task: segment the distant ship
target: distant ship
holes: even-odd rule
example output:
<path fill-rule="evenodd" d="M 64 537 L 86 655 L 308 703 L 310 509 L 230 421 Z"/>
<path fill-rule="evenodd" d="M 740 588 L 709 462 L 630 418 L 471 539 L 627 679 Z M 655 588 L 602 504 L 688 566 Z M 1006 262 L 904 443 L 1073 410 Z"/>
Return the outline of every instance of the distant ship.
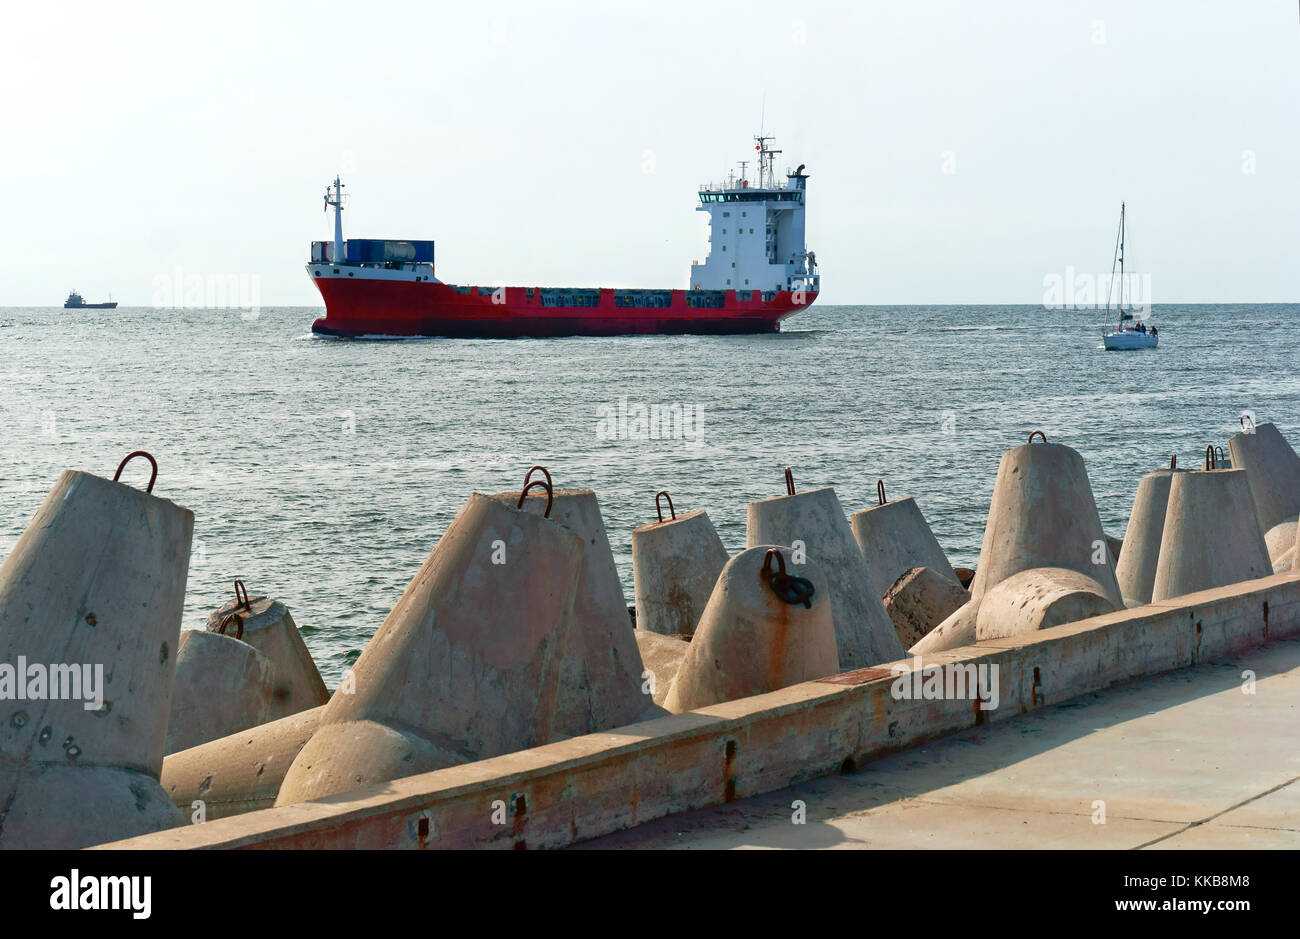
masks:
<path fill-rule="evenodd" d="M 337 177 L 325 194 L 325 207 L 334 209 L 334 240 L 312 242 L 311 262 L 306 268 L 324 299 L 327 314 L 312 324 L 314 334 L 337 337 L 485 337 L 600 336 L 638 334 L 726 334 L 779 332 L 782 320 L 806 308 L 818 297 L 820 281 L 815 254 L 805 249 L 806 175 L 802 164 L 778 181 L 771 136 L 757 136 L 757 180 L 748 179 L 743 162 L 738 178 L 733 172 L 724 182 L 700 186 L 696 210 L 710 213 L 710 252 L 703 263 L 691 264 L 690 289 L 464 286 L 445 283 L 434 276 L 434 241 L 359 239 L 344 241 L 342 233 L 343 184 Z"/>
<path fill-rule="evenodd" d="M 87 303 L 79 293 L 73 290 L 65 301 L 64 308 L 79 309 L 115 309 L 117 305 L 117 301 L 111 301 L 96 303 Z"/>

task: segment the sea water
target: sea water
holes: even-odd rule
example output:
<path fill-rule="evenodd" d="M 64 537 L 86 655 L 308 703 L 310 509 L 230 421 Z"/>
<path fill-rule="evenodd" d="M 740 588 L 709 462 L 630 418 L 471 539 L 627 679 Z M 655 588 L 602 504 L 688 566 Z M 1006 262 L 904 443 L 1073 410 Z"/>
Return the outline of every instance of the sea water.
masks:
<path fill-rule="evenodd" d="M 0 309 L 0 406 L 5 428 L 0 458 L 0 554 L 6 556 L 63 468 L 110 476 L 128 451 L 147 449 L 160 463 L 155 493 L 190 508 L 196 518 L 184 627 L 202 628 L 208 612 L 230 596 L 235 578 L 288 604 L 328 684 L 333 685 L 367 642 L 470 493 L 517 490 L 529 466 L 545 464 L 558 487 L 595 489 L 629 603 L 632 598 L 630 531 L 655 517 L 655 492 L 667 489 L 679 512 L 706 508 L 730 552 L 744 548 L 746 501 L 784 494 L 787 465 L 799 490 L 833 485 L 847 514 L 875 503 L 878 478 L 890 499 L 914 496 L 955 566 L 975 566 L 999 457 L 1037 429 L 1084 456 L 1104 528 L 1122 536 L 1138 479 L 1178 454 L 1181 467 L 1199 466 L 1206 444 L 1224 445 L 1245 412 L 1274 423 L 1300 449 L 1300 305 L 1157 305 L 1160 347 L 1152 352 L 1101 352 L 1102 313 L 1009 306 L 861 307 L 817 304 L 775 335 L 481 340 L 342 341 L 312 338 L 309 327 L 320 308 L 277 308 L 258 311 Z M 142 461 L 127 468 L 125 479 L 143 486 L 149 468 Z"/>

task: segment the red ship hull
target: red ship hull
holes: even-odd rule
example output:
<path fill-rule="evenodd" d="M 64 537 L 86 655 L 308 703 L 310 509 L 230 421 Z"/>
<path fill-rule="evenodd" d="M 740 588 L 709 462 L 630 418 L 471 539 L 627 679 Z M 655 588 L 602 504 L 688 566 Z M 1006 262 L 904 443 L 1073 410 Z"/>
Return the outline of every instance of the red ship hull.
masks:
<path fill-rule="evenodd" d="M 781 291 L 764 297 L 759 291 L 727 290 L 718 306 L 702 307 L 703 297 L 688 290 L 673 290 L 666 304 L 658 306 L 635 306 L 629 292 L 603 288 L 591 306 L 547 306 L 542 288 L 492 288 L 458 287 L 441 283 L 315 276 L 315 282 L 325 302 L 326 315 L 312 324 L 314 334 L 338 337 L 539 337 L 656 334 L 734 334 L 779 332 L 781 320 L 808 307 L 818 293 Z"/>

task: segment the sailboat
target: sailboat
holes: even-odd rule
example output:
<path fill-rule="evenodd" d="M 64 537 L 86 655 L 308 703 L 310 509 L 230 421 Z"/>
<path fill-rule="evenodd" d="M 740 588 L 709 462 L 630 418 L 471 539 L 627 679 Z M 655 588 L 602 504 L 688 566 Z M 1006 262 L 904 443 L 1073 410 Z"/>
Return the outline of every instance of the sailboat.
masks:
<path fill-rule="evenodd" d="M 1122 203 L 1116 250 L 1112 266 L 1111 287 L 1114 283 L 1116 264 L 1119 272 L 1118 323 L 1115 331 L 1103 334 L 1103 347 L 1109 351 L 1119 351 L 1155 348 L 1158 344 L 1158 331 L 1154 326 L 1148 327 L 1134 317 L 1131 297 L 1128 311 L 1124 305 L 1125 278 L 1124 273 L 1124 256 L 1126 204 Z M 1107 309 L 1110 312 L 1110 290 L 1108 286 Z"/>

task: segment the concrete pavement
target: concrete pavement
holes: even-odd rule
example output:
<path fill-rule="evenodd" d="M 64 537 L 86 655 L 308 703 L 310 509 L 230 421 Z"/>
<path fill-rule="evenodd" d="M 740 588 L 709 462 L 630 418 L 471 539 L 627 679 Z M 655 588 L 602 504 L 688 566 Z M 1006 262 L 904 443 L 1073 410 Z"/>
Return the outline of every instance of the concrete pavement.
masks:
<path fill-rule="evenodd" d="M 1196 666 L 1137 680 L 959 734 L 867 764 L 861 769 L 712 808 L 668 817 L 580 844 L 574 848 L 1156 848 L 1300 848 L 1300 640 L 1277 641 L 1241 654 L 1234 663 Z M 795 824 L 801 801 L 805 822 Z"/>

